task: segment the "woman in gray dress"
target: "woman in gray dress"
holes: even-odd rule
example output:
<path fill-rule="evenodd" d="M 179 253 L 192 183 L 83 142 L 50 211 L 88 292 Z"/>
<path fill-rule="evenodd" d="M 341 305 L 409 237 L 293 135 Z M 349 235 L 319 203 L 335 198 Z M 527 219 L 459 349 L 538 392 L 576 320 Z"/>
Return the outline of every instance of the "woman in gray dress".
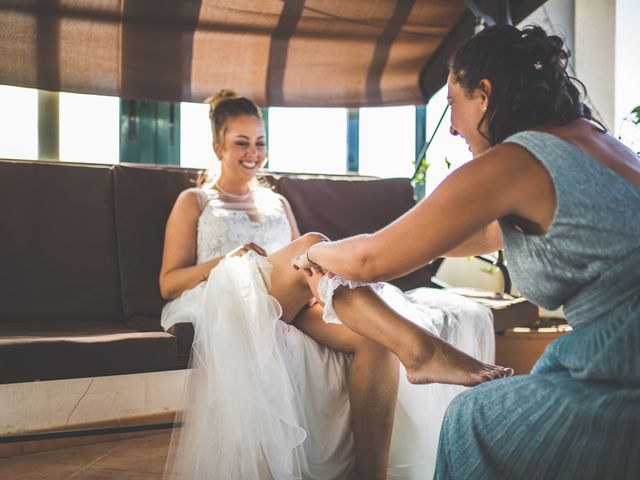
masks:
<path fill-rule="evenodd" d="M 526 298 L 552 310 L 562 305 L 573 330 L 550 345 L 530 374 L 487 383 L 462 394 L 449 406 L 441 432 L 436 479 L 481 479 L 636 478 L 640 469 L 640 283 L 640 162 L 638 157 L 593 121 L 566 69 L 568 55 L 560 38 L 548 35 L 540 28 L 489 27 L 462 45 L 452 57 L 448 82 L 452 132 L 465 138 L 475 158 L 448 177 L 436 191 L 399 220 L 375 234 L 316 244 L 293 262 L 305 270 L 314 264 L 344 277 L 367 282 L 399 277 L 442 255 L 471 255 L 504 248 L 513 278 Z"/>

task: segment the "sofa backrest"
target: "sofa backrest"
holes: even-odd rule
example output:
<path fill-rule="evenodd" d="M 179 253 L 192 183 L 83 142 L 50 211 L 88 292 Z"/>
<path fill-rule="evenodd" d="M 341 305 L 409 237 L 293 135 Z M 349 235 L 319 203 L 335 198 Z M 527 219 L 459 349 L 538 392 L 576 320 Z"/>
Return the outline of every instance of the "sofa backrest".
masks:
<path fill-rule="evenodd" d="M 194 186 L 198 174 L 197 170 L 162 167 L 117 165 L 114 169 L 115 208 L 123 306 L 126 324 L 131 328 L 148 331 L 160 329 L 159 318 L 164 302 L 161 298 L 158 283 L 166 221 L 175 199 L 182 190 Z M 289 200 L 302 232 L 319 231 L 336 240 L 358 233 L 373 232 L 389 223 L 412 207 L 414 202 L 412 189 L 408 179 L 388 179 L 378 180 L 293 177 L 275 174 L 266 176 L 265 180 Z M 427 285 L 429 277 L 427 267 L 395 281 L 400 288 L 406 289 Z"/>
<path fill-rule="evenodd" d="M 29 321 L 105 321 L 123 323 L 136 330 L 151 331 L 160 329 L 159 317 L 164 302 L 160 295 L 158 282 L 166 221 L 177 196 L 182 190 L 194 186 L 198 175 L 198 170 L 173 167 L 121 165 L 111 166 L 63 164 L 36 162 L 0 161 L 0 223 L 2 230 L 0 249 L 0 322 Z M 406 179 L 373 180 L 334 178 L 301 178 L 273 175 L 267 179 L 290 201 L 302 232 L 319 231 L 334 239 L 377 230 L 401 215 L 414 205 L 411 186 Z M 404 289 L 425 285 L 429 277 L 424 269 L 394 282 Z"/>
<path fill-rule="evenodd" d="M 160 294 L 158 279 L 161 265 L 165 227 L 170 212 L 177 197 L 182 190 L 194 186 L 199 172 L 193 169 L 149 166 L 116 165 L 114 171 L 115 212 L 122 301 L 126 325 L 131 328 L 144 331 L 160 330 L 160 312 L 165 303 Z"/>
<path fill-rule="evenodd" d="M 412 187 L 408 179 L 401 178 L 381 179 L 333 179 L 275 176 L 276 189 L 289 200 L 301 232 L 317 231 L 326 234 L 332 241 L 361 233 L 373 233 L 395 220 L 415 205 Z M 403 290 L 407 290 L 418 287 L 428 285 L 431 277 L 429 267 L 427 266 L 391 282 Z"/>
<path fill-rule="evenodd" d="M 116 233 L 114 219 L 112 173 L 110 166 L 94 166 L 0 160 L 0 322 L 13 322 L 44 321 L 49 322 L 92 321 L 123 322 L 116 245 L 114 241 Z"/>

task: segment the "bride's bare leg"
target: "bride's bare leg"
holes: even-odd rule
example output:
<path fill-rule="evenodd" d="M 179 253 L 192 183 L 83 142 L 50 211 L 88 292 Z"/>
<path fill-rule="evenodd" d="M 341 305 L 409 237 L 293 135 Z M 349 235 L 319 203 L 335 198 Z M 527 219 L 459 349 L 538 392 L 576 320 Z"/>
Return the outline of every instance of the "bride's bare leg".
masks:
<path fill-rule="evenodd" d="M 296 313 L 295 326 L 320 343 L 335 350 L 354 354 L 349 373 L 348 383 L 355 451 L 355 464 L 352 478 L 377 480 L 386 478 L 388 460 L 398 387 L 399 365 L 397 356 L 382 346 L 352 331 L 344 325 L 326 324 L 322 319 L 322 308 L 319 304 L 309 308 L 301 308 L 311 297 L 310 284 L 314 290 L 321 276 L 307 277 L 301 272 L 296 272 L 290 265 L 290 259 L 321 239 L 316 235 L 307 235 L 268 258 L 274 267 L 271 276 L 270 294 L 278 299 L 283 308 L 283 320 L 290 322 Z"/>
<path fill-rule="evenodd" d="M 296 316 L 313 296 L 309 286 L 308 280 L 302 272 L 295 271 L 291 265 L 291 259 L 305 252 L 308 247 L 326 238 L 319 234 L 309 232 L 268 257 L 267 258 L 273 267 L 270 276 L 269 293 L 280 302 L 283 311 L 281 319 L 287 323 L 291 323 Z"/>
<path fill-rule="evenodd" d="M 359 288 L 351 290 L 341 286 L 334 294 L 333 306 L 341 321 L 352 330 L 381 344 L 396 354 L 407 370 L 407 378 L 412 384 L 441 383 L 471 386 L 513 374 L 512 370 L 481 362 L 461 351 L 398 314 L 392 309 L 370 288 Z"/>
<path fill-rule="evenodd" d="M 512 374 L 510 369 L 483 363 L 462 352 L 403 317 L 393 310 L 368 286 L 351 290 L 342 286 L 334 294 L 333 305 L 343 324 L 353 331 L 383 346 L 388 350 L 396 354 L 407 370 L 407 379 L 413 383 L 444 383 L 471 386 Z M 271 293 L 283 306 L 283 320 L 290 323 L 305 303 L 310 288 L 317 297 L 316 287 L 321 275 L 307 276 L 301 272 L 291 272 L 290 261 L 293 257 L 300 255 L 312 244 L 325 239 L 321 234 L 307 234 L 268 258 L 273 265 Z"/>
<path fill-rule="evenodd" d="M 294 321 L 294 325 L 319 343 L 335 350 L 353 354 L 348 381 L 355 449 L 355 457 L 354 478 L 367 479 L 385 479 L 388 461 L 398 388 L 399 370 L 399 362 L 397 356 L 378 344 L 354 332 L 343 325 L 325 323 L 322 319 L 322 307 L 317 304 L 312 307 L 301 311 Z"/>

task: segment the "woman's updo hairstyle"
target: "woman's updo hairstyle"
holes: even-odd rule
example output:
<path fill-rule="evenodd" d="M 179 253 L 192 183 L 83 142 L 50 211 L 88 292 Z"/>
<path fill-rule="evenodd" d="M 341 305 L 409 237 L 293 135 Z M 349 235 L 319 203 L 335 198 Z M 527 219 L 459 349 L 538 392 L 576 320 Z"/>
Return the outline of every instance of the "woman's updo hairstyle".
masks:
<path fill-rule="evenodd" d="M 469 93 L 480 87 L 480 80 L 485 79 L 490 80 L 491 86 L 487 109 L 477 128 L 487 121 L 487 138 L 491 145 L 498 144 L 514 133 L 536 126 L 548 124 L 563 125 L 578 118 L 592 119 L 591 110 L 580 101 L 580 94 L 574 82 L 582 83 L 568 75 L 566 67 L 570 54 L 564 47 L 564 43 L 560 37 L 548 34 L 539 26 L 528 26 L 521 30 L 509 25 L 497 25 L 486 28 L 462 44 L 451 57 L 449 67 L 453 80 Z"/>
<path fill-rule="evenodd" d="M 210 106 L 209 114 L 214 142 L 219 143 L 223 143 L 225 129 L 228 121 L 233 118 L 241 116 L 253 116 L 262 119 L 260 110 L 252 101 L 245 97 L 241 97 L 234 91 L 230 89 L 222 89 L 214 96 L 207 99 L 206 101 Z"/>

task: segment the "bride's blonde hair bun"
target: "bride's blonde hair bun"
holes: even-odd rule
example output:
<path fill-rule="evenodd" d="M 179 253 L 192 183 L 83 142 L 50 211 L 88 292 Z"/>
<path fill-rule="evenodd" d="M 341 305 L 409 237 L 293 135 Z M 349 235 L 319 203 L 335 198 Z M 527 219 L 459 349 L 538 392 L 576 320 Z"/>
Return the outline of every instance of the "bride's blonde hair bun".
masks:
<path fill-rule="evenodd" d="M 227 122 L 232 118 L 240 116 L 254 116 L 262 120 L 262 116 L 260 110 L 252 101 L 245 97 L 241 97 L 232 89 L 226 88 L 221 90 L 213 96 L 204 101 L 210 105 L 209 115 L 213 136 L 215 142 L 222 143 Z"/>
<path fill-rule="evenodd" d="M 210 97 L 205 100 L 205 103 L 208 103 L 210 107 L 210 111 L 213 111 L 218 105 L 221 101 L 228 99 L 234 99 L 240 97 L 235 90 L 228 88 L 224 88 L 219 91 L 213 96 Z"/>

